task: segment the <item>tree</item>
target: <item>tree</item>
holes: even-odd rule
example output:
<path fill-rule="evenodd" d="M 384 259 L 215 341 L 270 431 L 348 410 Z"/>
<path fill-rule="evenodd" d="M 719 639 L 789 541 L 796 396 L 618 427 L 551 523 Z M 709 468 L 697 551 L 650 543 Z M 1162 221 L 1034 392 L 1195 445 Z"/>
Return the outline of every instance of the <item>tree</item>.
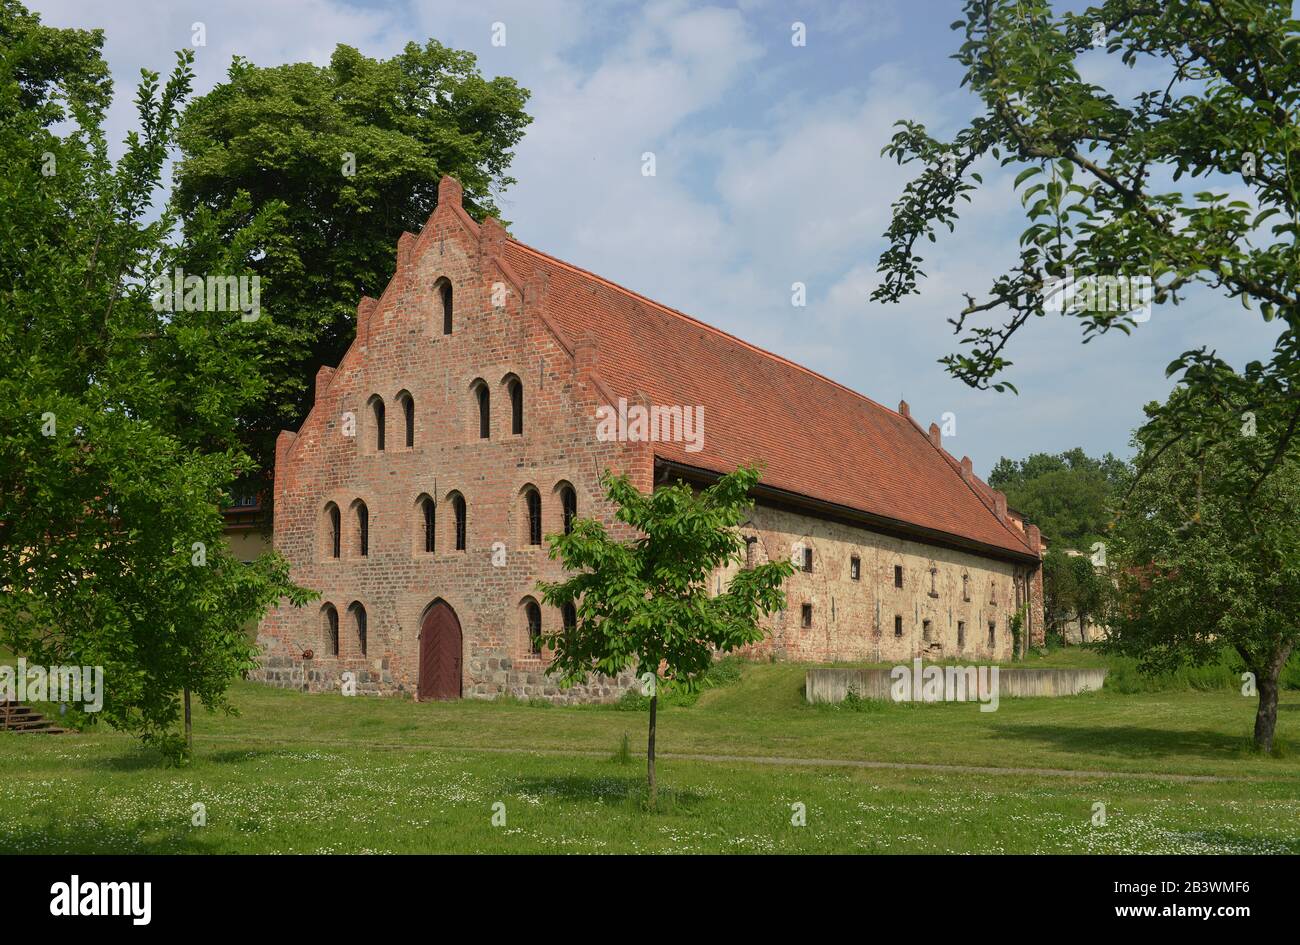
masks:
<path fill-rule="evenodd" d="M 1019 171 L 1014 181 L 1028 214 L 1016 266 L 994 278 L 986 294 L 965 293 L 966 303 L 950 320 L 965 350 L 942 359 L 949 372 L 975 388 L 1013 389 L 1001 376 L 1014 334 L 1050 308 L 1079 321 L 1086 341 L 1113 328 L 1128 333 L 1136 318 L 1134 298 L 1112 298 L 1110 289 L 1138 289 L 1149 279 L 1153 303 L 1178 303 L 1192 286 L 1204 286 L 1278 321 L 1279 333 L 1269 362 L 1251 362 L 1240 375 L 1205 347 L 1185 352 L 1166 368 L 1185 388 L 1212 389 L 1281 430 L 1280 457 L 1299 430 L 1300 263 L 1300 141 L 1295 113 L 1300 94 L 1300 23 L 1288 17 L 1288 4 L 1259 0 L 1106 0 L 1079 12 L 1056 12 L 1049 0 L 965 0 L 963 19 L 952 24 L 965 38 L 954 57 L 966 70 L 962 81 L 980 98 L 981 111 L 949 141 L 936 140 L 917 122 L 905 121 L 884 151 L 899 162 L 925 166 L 894 204 L 875 300 L 896 301 L 916 291 L 923 261 L 916 244 L 957 223 L 957 203 L 984 182 L 973 166 L 987 156 Z M 1181 412 L 1173 436 L 1216 441 L 1233 436 L 1215 417 L 1215 397 L 1173 398 L 1159 409 Z M 1077 63 L 1087 56 L 1116 56 L 1145 91 L 1125 97 L 1082 79 Z M 1251 475 L 1254 489 L 1275 467 L 1268 461 Z M 1003 324 L 980 325 L 983 315 L 1004 311 Z M 1250 201 L 1231 198 L 1231 191 L 1250 193 Z M 1107 291 L 1077 292 L 1080 283 Z"/>
<path fill-rule="evenodd" d="M 1019 462 L 1002 457 L 989 475 L 989 485 L 1006 493 L 1009 505 L 1019 511 L 1040 528 L 1050 547 L 1089 550 L 1093 543 L 1102 539 L 1113 513 L 1110 507 L 1118 483 L 1124 480 L 1126 468 L 1124 463 L 1109 453 L 1099 460 L 1087 456 L 1082 449 L 1076 448 L 1060 454 L 1036 453 Z"/>
<path fill-rule="evenodd" d="M 538 587 L 548 605 L 576 607 L 576 623 L 543 638 L 554 654 L 549 672 L 560 677 L 564 686 L 581 682 L 594 672 L 612 676 L 636 667 L 650 700 L 647 769 L 650 807 L 656 806 L 655 751 L 657 701 L 660 681 L 691 690 L 716 655 L 762 640 L 764 633 L 757 619 L 786 605 L 782 584 L 794 571 L 785 559 L 737 571 L 724 591 L 711 596 L 710 579 L 716 569 L 743 561 L 744 542 L 737 528 L 747 517 L 749 491 L 760 479 L 757 469 L 740 468 L 698 493 L 680 482 L 642 495 L 625 477 L 606 474 L 602 479 L 609 501 L 617 506 L 616 520 L 634 530 L 637 536 L 623 542 L 611 536 L 602 523 L 593 519 L 575 519 L 571 533 L 548 536 L 550 555 L 575 575 L 563 582 L 541 582 Z"/>
<path fill-rule="evenodd" d="M 310 594 L 289 581 L 287 562 L 273 554 L 247 565 L 232 557 L 224 545 L 221 509 L 234 479 L 253 465 L 240 446 L 235 416 L 263 391 L 256 352 L 266 343 L 260 325 L 223 311 L 158 310 L 151 280 L 172 268 L 185 249 L 166 242 L 177 221 L 168 207 L 149 221 L 180 108 L 190 88 L 192 53 L 184 51 L 165 85 L 145 70 L 136 100 L 140 122 L 116 164 L 108 156 L 101 122 L 112 92 L 100 51 L 103 33 L 48 28 L 14 1 L 3 0 L 0 15 L 0 261 L 0 488 L 0 641 L 38 665 L 102 666 L 104 673 L 103 719 L 178 759 L 186 749 L 176 731 L 179 693 L 192 690 L 209 709 L 228 708 L 225 687 L 256 655 L 241 627 L 283 596 L 302 604 Z M 256 217 L 227 241 L 218 272 L 240 274 L 262 222 Z"/>
<path fill-rule="evenodd" d="M 1108 609 L 1109 649 L 1138 657 L 1142 670 L 1156 672 L 1213 661 L 1226 645 L 1238 652 L 1259 691 L 1253 742 L 1263 752 L 1273 748 L 1280 674 L 1300 637 L 1300 452 L 1294 441 L 1281 425 L 1235 425 L 1232 439 L 1171 439 L 1163 418 L 1202 407 L 1175 404 L 1172 412 L 1148 405 L 1149 422 L 1136 435 L 1140 462 L 1147 464 L 1148 473 L 1136 481 L 1108 542 L 1108 564 L 1117 589 Z M 1274 472 L 1261 482 L 1257 474 L 1268 465 Z M 1175 391 L 1173 400 L 1196 396 L 1190 391 Z M 1224 408 L 1234 414 L 1243 401 Z"/>
<path fill-rule="evenodd" d="M 529 94 L 509 78 L 482 79 L 473 55 L 430 42 L 422 47 L 412 42 L 392 60 L 374 60 L 345 45 L 337 46 L 327 66 L 302 63 L 262 68 L 236 56 L 226 82 L 193 102 L 182 117 L 176 197 L 195 256 L 188 263 L 200 272 L 223 243 L 198 239 L 193 229 L 209 230 L 224 238 L 264 213 L 265 237 L 251 269 L 261 277 L 269 325 L 267 343 L 261 355 L 267 389 L 243 411 L 244 442 L 263 468 L 270 469 L 277 432 L 299 425 L 311 403 L 311 383 L 321 365 L 336 365 L 354 336 L 356 306 L 362 295 L 380 296 L 395 269 L 396 243 L 403 231 L 418 231 L 436 205 L 438 180 L 447 173 L 461 180 L 469 212 L 478 219 L 497 212 L 491 193 L 514 182 L 505 170 L 530 118 L 522 110 Z"/>
<path fill-rule="evenodd" d="M 1063 548 L 1049 547 L 1043 561 L 1044 585 L 1044 617 L 1048 626 L 1063 632 L 1065 623 L 1070 620 L 1078 620 L 1082 642 L 1088 642 L 1084 636 L 1089 619 L 1101 614 L 1107 590 L 1106 579 L 1088 555 L 1066 553 Z"/>

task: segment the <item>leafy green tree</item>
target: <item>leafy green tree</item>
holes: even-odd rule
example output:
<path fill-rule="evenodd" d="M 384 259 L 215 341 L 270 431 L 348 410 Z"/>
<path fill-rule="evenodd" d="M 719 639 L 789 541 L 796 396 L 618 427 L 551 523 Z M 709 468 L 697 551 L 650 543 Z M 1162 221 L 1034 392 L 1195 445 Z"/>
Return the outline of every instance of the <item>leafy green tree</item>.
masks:
<path fill-rule="evenodd" d="M 1099 460 L 1087 456 L 1081 449 L 1076 448 L 1061 454 L 1035 453 L 1021 461 L 1001 458 L 989 476 L 990 485 L 1006 494 L 1010 506 L 1023 513 L 1040 528 L 1050 547 L 1088 550 L 1094 542 L 1101 540 L 1113 513 L 1110 507 L 1118 483 L 1125 481 L 1126 465 L 1109 453 Z"/>
<path fill-rule="evenodd" d="M 710 580 L 716 569 L 743 561 L 744 541 L 737 528 L 745 521 L 752 504 L 747 495 L 760 478 L 757 469 L 741 468 L 698 493 L 681 483 L 642 494 L 623 476 L 603 476 L 608 499 L 617 506 L 616 520 L 632 529 L 634 537 L 624 541 L 610 535 L 603 523 L 590 519 L 575 519 L 571 534 L 549 535 L 551 557 L 560 560 L 574 575 L 566 581 L 539 583 L 544 600 L 555 607 L 575 606 L 577 623 L 543 638 L 555 654 L 548 672 L 560 676 L 565 686 L 584 681 L 592 672 L 614 676 L 635 667 L 650 698 L 647 773 L 651 809 L 656 805 L 655 752 L 656 718 L 659 683 L 691 689 L 712 664 L 714 656 L 757 642 L 765 635 L 757 619 L 786 605 L 782 584 L 794 572 L 791 562 L 783 560 L 739 570 L 722 593 L 711 595 Z"/>
<path fill-rule="evenodd" d="M 1290 5 L 1272 0 L 1106 0 L 1076 12 L 1059 10 L 1048 0 L 965 0 L 963 17 L 952 25 L 965 35 L 954 57 L 966 69 L 963 81 L 981 101 L 976 117 L 947 141 L 936 140 L 920 123 L 905 120 L 884 152 L 901 163 L 924 167 L 897 200 L 878 267 L 884 277 L 872 298 L 895 302 L 916 291 L 923 261 L 917 243 L 958 224 L 958 203 L 984 182 L 974 166 L 987 157 L 1013 168 L 1028 223 L 1020 238 L 1018 261 L 982 292 L 973 286 L 951 320 L 963 349 L 943 359 L 950 373 L 976 388 L 1014 389 L 1002 376 L 1014 334 L 1050 308 L 1078 321 L 1086 341 L 1113 328 L 1128 333 L 1136 317 L 1128 305 L 1085 295 L 1072 304 L 1057 291 L 1065 279 L 1148 278 L 1155 303 L 1178 302 L 1195 286 L 1205 287 L 1277 321 L 1279 331 L 1270 360 L 1250 362 L 1239 375 L 1205 347 L 1185 352 L 1166 368 L 1184 386 L 1214 391 L 1282 432 L 1281 454 L 1299 430 L 1300 259 L 1296 245 L 1300 230 L 1300 23 L 1290 17 Z M 1218 424 L 1213 397 L 1173 398 L 1159 409 L 1180 412 L 1173 438 L 1229 439 L 1235 427 Z M 1085 80 L 1078 65 L 1085 56 L 1117 58 L 1143 90 L 1130 97 Z M 1255 473 L 1257 484 L 1275 467 L 1268 463 Z M 1005 319 L 984 325 L 985 316 L 1001 312 Z"/>
<path fill-rule="evenodd" d="M 461 180 L 469 212 L 477 218 L 498 213 L 491 194 L 513 183 L 506 169 L 530 119 L 523 111 L 528 93 L 509 78 L 483 79 L 472 55 L 431 41 L 423 46 L 412 43 L 393 59 L 377 60 L 339 44 L 326 67 L 303 63 L 261 68 L 237 56 L 229 69 L 228 80 L 192 103 L 182 118 L 176 197 L 194 254 L 187 262 L 200 272 L 224 243 L 200 238 L 193 229 L 229 236 L 263 213 L 265 230 L 251 269 L 262 278 L 263 305 L 269 319 L 267 343 L 261 355 L 266 392 L 242 413 L 245 442 L 264 469 L 270 469 L 277 431 L 298 426 L 310 405 L 312 380 L 321 364 L 336 365 L 354 336 L 356 306 L 362 295 L 380 296 L 395 268 L 397 238 L 405 231 L 418 232 L 436 205 L 438 180 L 447 173 Z"/>
<path fill-rule="evenodd" d="M 151 282 L 185 251 L 166 240 L 177 219 L 166 206 L 155 216 L 153 205 L 181 105 L 190 89 L 192 52 L 183 52 L 166 84 L 146 70 L 136 99 L 140 122 L 117 163 L 109 159 L 101 122 L 112 92 L 100 51 L 103 33 L 48 28 L 14 1 L 3 0 L 0 15 L 0 257 L 0 537 L 0 642 L 40 665 L 102 666 L 105 690 L 101 718 L 177 759 L 186 749 L 176 730 L 181 692 L 192 691 L 210 709 L 227 708 L 226 685 L 255 655 L 241 627 L 283 596 L 302 604 L 310 595 L 290 582 L 287 563 L 271 554 L 248 566 L 230 556 L 223 539 L 221 506 L 234 479 L 252 466 L 241 446 L 235 416 L 264 390 L 256 353 L 267 342 L 260 326 L 227 312 L 157 310 Z M 248 230 L 230 234 L 218 271 L 240 274 L 261 221 L 253 216 Z"/>
<path fill-rule="evenodd" d="M 1108 541 L 1106 558 L 1117 589 L 1107 613 L 1110 649 L 1137 657 L 1144 672 L 1166 672 L 1183 665 L 1214 663 L 1224 646 L 1233 646 L 1252 675 L 1259 694 L 1253 741 L 1261 751 L 1273 749 L 1280 674 L 1300 637 L 1300 450 L 1281 423 L 1241 424 L 1232 421 L 1248 399 L 1211 408 L 1173 403 L 1173 411 L 1148 406 L 1149 421 L 1135 436 L 1147 473 L 1135 482 Z M 1208 440 L 1172 437 L 1167 418 L 1189 410 L 1218 409 L 1232 425 L 1233 437 Z M 1190 391 L 1174 391 L 1174 401 L 1197 395 Z M 1266 467 L 1272 475 L 1259 478 Z"/>
<path fill-rule="evenodd" d="M 1048 626 L 1061 633 L 1069 620 L 1079 620 L 1081 635 L 1090 618 L 1101 615 L 1107 591 L 1105 572 L 1099 572 L 1089 555 L 1069 555 L 1064 549 L 1050 546 L 1043 560 L 1044 582 L 1044 617 Z"/>

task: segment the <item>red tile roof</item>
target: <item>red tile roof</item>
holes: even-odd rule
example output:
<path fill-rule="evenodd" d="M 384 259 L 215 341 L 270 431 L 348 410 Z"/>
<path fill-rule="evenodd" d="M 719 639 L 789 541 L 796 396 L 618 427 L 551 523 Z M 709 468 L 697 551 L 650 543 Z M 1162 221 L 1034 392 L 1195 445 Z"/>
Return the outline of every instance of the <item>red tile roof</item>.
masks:
<path fill-rule="evenodd" d="M 810 370 L 514 240 L 503 241 L 506 263 L 525 280 L 537 272 L 546 279 L 546 315 L 571 339 L 595 336 L 595 370 L 614 396 L 656 405 L 704 406 L 703 450 L 687 453 L 683 443 L 654 443 L 657 458 L 720 473 L 754 462 L 762 463 L 765 486 L 1021 555 L 1033 554 L 1023 534 L 996 516 L 993 491 L 975 477 L 962 477 L 960 463 L 939 447 L 912 420 Z"/>

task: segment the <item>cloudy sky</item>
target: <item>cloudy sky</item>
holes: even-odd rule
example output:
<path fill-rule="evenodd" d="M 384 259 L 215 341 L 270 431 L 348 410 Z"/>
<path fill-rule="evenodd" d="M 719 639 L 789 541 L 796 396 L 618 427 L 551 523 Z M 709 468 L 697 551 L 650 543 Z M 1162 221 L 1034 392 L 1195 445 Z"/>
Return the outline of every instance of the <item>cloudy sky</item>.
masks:
<path fill-rule="evenodd" d="M 528 109 L 534 119 L 512 165 L 518 183 L 497 200 L 518 239 L 799 362 L 892 407 L 905 398 L 923 424 L 954 413 L 957 437 L 944 443 L 985 475 L 999 457 L 1080 447 L 1127 456 L 1130 432 L 1141 420 L 1143 404 L 1168 393 L 1163 367 L 1185 349 L 1207 344 L 1237 366 L 1269 352 L 1274 334 L 1257 315 L 1205 293 L 1178 307 L 1161 307 L 1130 337 L 1115 333 L 1083 346 L 1074 322 L 1050 317 L 1029 325 L 1011 350 L 1018 395 L 973 391 L 947 376 L 937 359 L 955 349 L 948 319 L 961 304 L 963 290 L 979 295 L 1013 259 L 1024 220 L 1008 174 L 984 166 L 986 186 L 966 210 L 956 234 L 929 248 L 921 294 L 898 306 L 870 302 L 891 204 L 910 175 L 879 155 L 896 119 L 920 119 L 939 135 L 959 128 L 975 107 L 952 61 L 958 0 L 806 0 L 790 3 L 743 0 L 734 4 L 544 0 L 364 3 L 341 0 L 95 0 L 26 0 L 48 25 L 103 28 L 117 92 L 111 127 L 119 139 L 132 122 L 131 100 L 141 67 L 167 72 L 196 21 L 205 24 L 207 45 L 197 50 L 198 94 L 220 82 L 235 53 L 263 66 L 305 60 L 324 64 L 338 42 L 382 58 L 429 37 L 476 54 L 484 74 L 513 76 L 533 93 Z M 1141 80 L 1100 53 L 1085 65 L 1091 79 L 1119 89 L 1138 88 Z M 807 285 L 807 307 L 791 307 L 793 282 Z M 655 153 L 656 176 L 642 176 L 641 155 Z M 791 43 L 796 21 L 806 26 L 806 46 Z M 492 45 L 495 23 L 505 25 L 505 45 Z"/>

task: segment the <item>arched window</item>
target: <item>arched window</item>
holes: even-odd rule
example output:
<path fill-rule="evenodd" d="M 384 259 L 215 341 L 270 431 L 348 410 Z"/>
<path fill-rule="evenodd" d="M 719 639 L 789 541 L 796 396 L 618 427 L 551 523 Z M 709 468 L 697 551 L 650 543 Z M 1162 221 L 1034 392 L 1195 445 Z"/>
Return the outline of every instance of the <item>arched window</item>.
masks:
<path fill-rule="evenodd" d="M 454 532 L 455 550 L 462 551 L 466 549 L 467 527 L 467 512 L 465 500 L 459 493 L 453 493 L 451 499 L 454 521 Z"/>
<path fill-rule="evenodd" d="M 541 635 L 542 631 L 540 606 L 531 598 L 526 598 L 524 607 L 530 652 L 534 655 L 540 655 L 542 651 Z"/>
<path fill-rule="evenodd" d="M 527 544 L 532 545 L 540 545 L 542 541 L 541 499 L 539 492 L 529 485 L 524 491 L 527 521 Z"/>
<path fill-rule="evenodd" d="M 341 551 L 341 517 L 339 508 L 335 503 L 331 502 L 326 505 L 325 515 L 326 537 L 328 553 L 331 558 L 339 558 Z"/>
<path fill-rule="evenodd" d="M 356 547 L 358 555 L 362 557 L 368 556 L 369 546 L 369 523 L 368 508 L 364 502 L 357 500 L 354 505 L 357 527 L 357 540 Z"/>
<path fill-rule="evenodd" d="M 518 377 L 511 376 L 506 384 L 511 404 L 511 434 L 516 435 L 523 435 L 523 386 Z"/>
<path fill-rule="evenodd" d="M 420 511 L 422 519 L 422 546 L 425 553 L 434 553 L 436 549 L 436 503 L 428 496 L 423 496 L 419 502 Z"/>
<path fill-rule="evenodd" d="M 577 621 L 576 606 L 571 602 L 564 604 L 562 608 L 562 621 L 565 631 L 571 631 L 576 629 Z"/>
<path fill-rule="evenodd" d="M 337 610 L 332 604 L 326 603 L 322 608 L 322 627 L 325 638 L 325 651 L 330 655 L 338 657 L 339 653 L 339 622 Z"/>
<path fill-rule="evenodd" d="M 373 444 L 376 452 L 385 451 L 385 406 L 382 398 L 376 395 L 371 398 L 370 405 L 372 416 L 372 424 L 374 429 Z"/>
<path fill-rule="evenodd" d="M 571 534 L 573 521 L 577 514 L 577 501 L 576 492 L 572 486 L 566 484 L 561 487 L 560 495 L 563 519 L 563 528 L 564 534 Z"/>
<path fill-rule="evenodd" d="M 409 449 L 414 447 L 415 431 L 415 411 L 413 399 L 409 392 L 404 391 L 398 394 L 398 400 L 401 406 L 403 413 L 405 433 L 405 447 Z"/>
<path fill-rule="evenodd" d="M 349 608 L 358 646 L 358 651 L 362 657 L 367 656 L 367 615 L 364 606 L 358 602 L 354 602 Z"/>
<path fill-rule="evenodd" d="M 451 283 L 443 279 L 440 285 L 439 294 L 442 308 L 443 320 L 442 333 L 447 336 L 453 333 L 453 296 Z"/>
<path fill-rule="evenodd" d="M 479 428 L 479 438 L 488 439 L 490 435 L 490 393 L 486 384 L 481 380 L 477 380 L 472 387 L 478 408 Z"/>

